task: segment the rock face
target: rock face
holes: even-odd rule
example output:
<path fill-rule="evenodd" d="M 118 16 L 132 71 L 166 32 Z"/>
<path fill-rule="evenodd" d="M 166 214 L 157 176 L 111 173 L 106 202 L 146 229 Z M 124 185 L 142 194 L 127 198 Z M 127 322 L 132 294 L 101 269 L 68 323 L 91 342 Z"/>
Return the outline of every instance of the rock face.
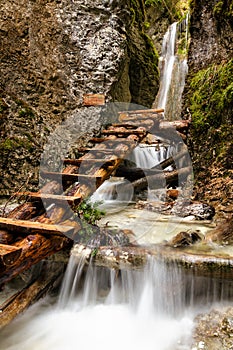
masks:
<path fill-rule="evenodd" d="M 211 1 L 203 0 L 200 1 L 196 0 L 191 1 L 191 24 L 190 28 L 191 42 L 189 54 L 189 68 L 196 71 L 207 67 L 214 62 L 216 64 L 227 60 L 231 57 L 230 53 L 232 49 L 232 41 L 233 37 L 232 30 L 232 16 L 231 1 L 227 0 L 221 1 L 209 0 Z"/>
<path fill-rule="evenodd" d="M 195 200 L 206 200 L 213 205 L 220 216 L 227 218 L 232 217 L 233 209 L 233 187 L 232 166 L 233 162 L 232 153 L 232 130 L 233 121 L 232 117 L 233 83 L 233 63 L 232 59 L 233 39 L 232 22 L 233 24 L 232 1 L 228 0 L 220 1 L 209 1 L 205 0 L 199 1 L 191 1 L 191 16 L 190 29 L 191 39 L 188 62 L 189 66 L 189 73 L 186 88 L 186 109 L 183 114 L 192 119 L 191 138 L 189 144 L 192 155 L 193 164 L 196 180 Z"/>
<path fill-rule="evenodd" d="M 1 138 L 0 149 L 2 162 L 1 167 L 1 176 L 5 179 L 0 191 L 1 195 L 12 193 L 12 187 L 19 187 L 22 183 L 22 173 L 32 172 L 32 186 L 36 183 L 35 166 L 39 164 L 39 156 L 47 136 L 57 123 L 63 120 L 79 108 L 82 108 L 84 93 L 102 93 L 106 95 L 106 101 L 134 102 L 150 107 L 158 89 L 157 54 L 149 38 L 144 32 L 145 9 L 143 1 L 139 0 L 133 2 L 127 1 L 78 0 L 73 2 L 67 0 L 61 1 L 53 0 L 49 1 L 2 0 L 0 12 L 0 40 L 2 47 L 0 60 L 1 64 L 0 125 Z"/>

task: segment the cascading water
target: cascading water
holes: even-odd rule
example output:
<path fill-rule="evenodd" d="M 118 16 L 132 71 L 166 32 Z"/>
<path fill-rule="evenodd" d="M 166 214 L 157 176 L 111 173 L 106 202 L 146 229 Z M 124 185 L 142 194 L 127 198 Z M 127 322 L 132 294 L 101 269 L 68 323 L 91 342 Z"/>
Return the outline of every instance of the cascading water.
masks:
<path fill-rule="evenodd" d="M 228 293 L 233 286 L 225 286 L 224 281 L 216 281 L 210 278 L 198 277 L 193 274 L 188 278 L 176 264 L 167 265 L 163 262 L 158 262 L 152 257 L 148 257 L 148 262 L 144 268 L 140 270 L 117 271 L 101 267 L 92 266 L 91 262 L 87 270 L 85 270 L 86 252 L 80 257 L 80 251 L 77 255 L 78 248 L 74 247 L 67 269 L 58 303 L 49 307 L 45 301 L 34 306 L 23 316 L 2 332 L 3 340 L 1 344 L 1 350 L 62 350 L 87 349 L 106 350 L 110 348 L 114 350 L 124 349 L 182 350 L 190 350 L 190 338 L 193 325 L 193 317 L 197 311 L 207 309 L 209 302 L 217 301 L 224 297 L 229 297 Z M 194 305 L 197 298 L 197 306 Z"/>
<path fill-rule="evenodd" d="M 78 248 L 74 247 L 68 265 L 59 297 L 56 301 L 46 299 L 30 308 L 27 312 L 2 331 L 1 338 L 1 350 L 66 350 L 83 349 L 110 350 L 129 349 L 140 350 L 145 349 L 152 350 L 190 350 L 190 339 L 193 326 L 194 315 L 201 309 L 202 313 L 211 303 L 228 299 L 233 288 L 233 282 L 214 278 L 197 276 L 194 272 L 186 273 L 174 263 L 169 265 L 162 261 L 157 261 L 152 257 L 148 257 L 148 261 L 145 267 L 139 270 L 118 271 L 94 266 L 90 263 L 87 269 L 86 265 L 87 255 L 76 254 Z M 169 31 L 165 36 L 163 46 L 164 66 L 166 70 L 163 74 L 158 106 L 165 107 L 165 114 L 167 118 L 167 100 L 170 93 L 171 83 L 174 79 L 171 72 L 175 62 L 175 49 L 177 33 L 177 23 L 170 27 Z M 145 148 L 139 145 L 134 154 L 135 164 L 144 169 L 149 169 L 174 153 L 174 149 L 161 147 L 157 152 L 154 146 L 145 152 Z M 130 201 L 120 189 L 125 180 L 116 179 L 104 183 L 93 197 L 93 201 L 114 199 L 118 201 Z M 143 161 L 142 153 L 146 153 Z"/>
<path fill-rule="evenodd" d="M 121 210 L 127 205 L 129 204 L 132 199 L 133 195 L 133 189 L 124 190 L 124 186 L 129 182 L 126 179 L 122 178 L 113 177 L 108 180 L 104 181 L 104 182 L 95 192 L 90 199 L 92 203 L 96 202 L 100 203 L 99 208 L 104 210 L 109 213 L 109 212 L 113 212 Z"/>
<path fill-rule="evenodd" d="M 189 15 L 187 15 L 185 19 L 179 24 L 176 22 L 171 25 L 165 35 L 163 40 L 159 66 L 160 72 L 160 84 L 159 91 L 153 106 L 155 108 L 163 108 L 165 118 L 169 120 L 175 120 L 180 118 L 182 95 L 185 83 L 185 79 L 188 71 L 187 60 L 185 56 L 188 43 L 188 27 Z M 177 52 L 177 47 L 182 44 L 181 53 Z"/>
<path fill-rule="evenodd" d="M 138 167 L 144 169 L 150 169 L 162 162 L 164 160 L 175 154 L 177 152 L 176 147 L 175 145 L 155 145 L 147 146 L 149 145 L 140 144 L 133 150 L 129 158 L 129 160 L 130 160 L 135 163 L 136 167 Z M 171 170 L 171 168 L 167 169 L 165 170 Z"/>

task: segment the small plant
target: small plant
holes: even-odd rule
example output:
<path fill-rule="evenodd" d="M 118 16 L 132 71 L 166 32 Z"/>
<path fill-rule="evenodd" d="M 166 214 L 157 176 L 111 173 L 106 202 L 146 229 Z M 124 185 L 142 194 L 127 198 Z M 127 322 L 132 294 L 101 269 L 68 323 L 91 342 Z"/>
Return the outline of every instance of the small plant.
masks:
<path fill-rule="evenodd" d="M 78 233 L 78 241 L 81 243 L 88 244 L 95 239 L 95 238 L 99 233 L 99 226 L 98 228 L 97 223 L 105 214 L 104 210 L 99 209 L 99 205 L 103 203 L 102 202 L 98 202 L 92 203 L 89 198 L 87 198 L 82 201 L 80 205 L 74 208 L 75 215 L 79 220 L 79 224 L 81 225 L 81 229 Z"/>

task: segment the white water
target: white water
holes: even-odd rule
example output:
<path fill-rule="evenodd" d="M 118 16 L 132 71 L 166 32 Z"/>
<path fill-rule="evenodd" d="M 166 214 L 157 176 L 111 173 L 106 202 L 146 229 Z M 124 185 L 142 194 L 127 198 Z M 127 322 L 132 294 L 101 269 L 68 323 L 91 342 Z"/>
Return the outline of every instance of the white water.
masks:
<path fill-rule="evenodd" d="M 172 145 L 165 146 L 163 145 L 157 146 L 159 145 L 154 145 L 150 146 L 141 144 L 139 144 L 132 152 L 129 158 L 131 161 L 135 163 L 136 167 L 139 167 L 143 169 L 150 169 L 157 165 L 161 162 L 168 158 L 176 153 L 176 147 Z M 165 170 L 171 170 L 171 167 L 169 167 L 169 168 Z"/>
<path fill-rule="evenodd" d="M 164 111 L 165 110 L 166 106 L 168 91 L 170 86 L 172 75 L 173 67 L 175 59 L 175 50 L 176 36 L 177 24 L 175 21 L 169 28 L 164 37 L 162 45 L 162 53 L 160 59 L 160 68 L 161 74 L 160 87 L 158 95 L 157 107 L 160 108 L 164 108 Z M 166 110 L 164 113 L 165 114 Z"/>
<path fill-rule="evenodd" d="M 79 266 L 74 253 L 70 260 L 59 301 L 55 306 L 44 306 L 40 303 L 34 306 L 19 320 L 14 323 L 3 332 L 4 339 L 1 344 L 1 350 L 71 350 L 76 349 L 97 350 L 118 349 L 151 350 L 188 349 L 187 343 L 192 327 L 192 317 L 181 312 L 182 308 L 181 303 L 183 297 L 179 271 L 173 270 L 167 271 L 151 261 L 144 271 L 123 272 L 119 279 L 115 271 L 91 267 L 87 272 L 82 293 L 77 293 L 80 289 L 80 278 L 83 266 L 82 261 Z M 175 293 L 169 288 L 175 288 Z"/>
<path fill-rule="evenodd" d="M 103 202 L 99 206 L 99 208 L 104 210 L 109 213 L 121 211 L 130 203 L 133 197 L 133 189 L 129 187 L 127 191 L 123 189 L 125 184 L 130 183 L 126 179 L 122 178 L 113 177 L 108 180 L 104 181 L 104 182 L 94 193 L 90 198 L 91 202 Z"/>
<path fill-rule="evenodd" d="M 181 109 L 182 95 L 184 88 L 185 84 L 185 80 L 188 70 L 187 59 L 183 57 L 178 55 L 176 51 L 177 41 L 178 35 L 182 32 L 180 31 L 185 31 L 185 44 L 184 49 L 187 50 L 188 40 L 188 22 L 189 18 L 187 14 L 186 19 L 179 25 L 175 22 L 169 27 L 164 37 L 162 45 L 162 50 L 159 62 L 160 78 L 160 85 L 158 93 L 153 107 L 158 108 L 163 108 L 165 118 L 169 120 L 175 120 L 180 118 Z"/>
<path fill-rule="evenodd" d="M 98 268 L 90 265 L 83 279 L 82 274 L 84 268 L 85 256 L 77 258 L 75 247 L 70 259 L 58 302 L 54 305 L 49 305 L 49 301 L 36 304 L 24 315 L 14 322 L 2 332 L 1 350 L 74 350 L 78 349 L 95 350 L 126 350 L 130 349 L 139 350 L 189 350 L 194 316 L 198 309 L 203 312 L 209 303 L 215 300 L 214 294 L 220 287 L 208 279 L 195 278 L 195 274 L 188 279 L 176 265 L 166 266 L 161 262 L 156 262 L 153 258 L 149 258 L 147 266 L 142 270 L 116 272 L 105 268 Z M 195 309 L 194 302 L 197 293 L 199 300 Z"/>

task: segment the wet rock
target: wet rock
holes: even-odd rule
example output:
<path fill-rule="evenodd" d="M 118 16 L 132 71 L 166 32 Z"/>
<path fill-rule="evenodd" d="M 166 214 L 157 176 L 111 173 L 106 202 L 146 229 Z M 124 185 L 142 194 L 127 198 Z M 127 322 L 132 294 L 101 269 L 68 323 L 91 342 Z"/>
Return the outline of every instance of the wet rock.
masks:
<path fill-rule="evenodd" d="M 208 350 L 233 350 L 233 308 L 228 308 L 224 310 L 213 310 L 206 314 L 202 314 L 197 316 L 195 320 L 196 326 L 194 330 L 193 339 L 193 344 L 190 350 L 197 350 L 201 349 Z"/>
<path fill-rule="evenodd" d="M 217 227 L 209 232 L 207 234 L 205 238 L 208 241 L 216 242 L 222 244 L 233 244 L 233 217 L 232 217 L 228 219 L 228 220 L 217 225 Z"/>
<path fill-rule="evenodd" d="M 203 203 L 194 203 L 186 205 L 182 202 L 183 203 L 176 203 L 173 208 L 171 212 L 176 215 L 182 217 L 193 216 L 198 220 L 208 220 L 212 219 L 215 214 L 215 209 L 211 206 L 207 204 Z"/>
<path fill-rule="evenodd" d="M 0 156 L 2 160 L 0 167 L 1 175 L 4 179 L 0 189 L 0 195 L 10 195 L 27 180 L 28 173 L 32 173 L 27 190 L 35 189 L 38 179 L 38 168 L 43 147 L 50 132 L 54 131 L 56 125 L 69 117 L 79 118 L 79 111 L 83 106 L 83 95 L 90 93 L 104 94 L 107 102 L 116 101 L 140 103 L 149 107 L 152 103 L 159 85 L 157 66 L 158 58 L 149 39 L 142 30 L 145 19 L 145 8 L 141 1 L 104 1 L 94 0 L 60 1 L 52 0 L 46 3 L 42 0 L 28 2 L 27 0 L 17 1 L 2 0 L 0 9 L 1 23 L 0 40 L 2 44 L 1 56 L 0 97 L 1 122 L 0 129 L 2 140 L 0 146 Z M 98 127 L 98 115 L 87 110 L 90 114 L 86 123 L 89 127 Z M 65 132 L 63 140 L 69 141 Z M 55 147 L 53 152 L 59 154 Z"/>
<path fill-rule="evenodd" d="M 169 245 L 175 248 L 177 247 L 188 246 L 193 244 L 203 239 L 203 236 L 199 230 L 195 230 L 197 231 L 191 231 L 181 232 L 179 233 L 168 242 L 168 246 Z"/>

